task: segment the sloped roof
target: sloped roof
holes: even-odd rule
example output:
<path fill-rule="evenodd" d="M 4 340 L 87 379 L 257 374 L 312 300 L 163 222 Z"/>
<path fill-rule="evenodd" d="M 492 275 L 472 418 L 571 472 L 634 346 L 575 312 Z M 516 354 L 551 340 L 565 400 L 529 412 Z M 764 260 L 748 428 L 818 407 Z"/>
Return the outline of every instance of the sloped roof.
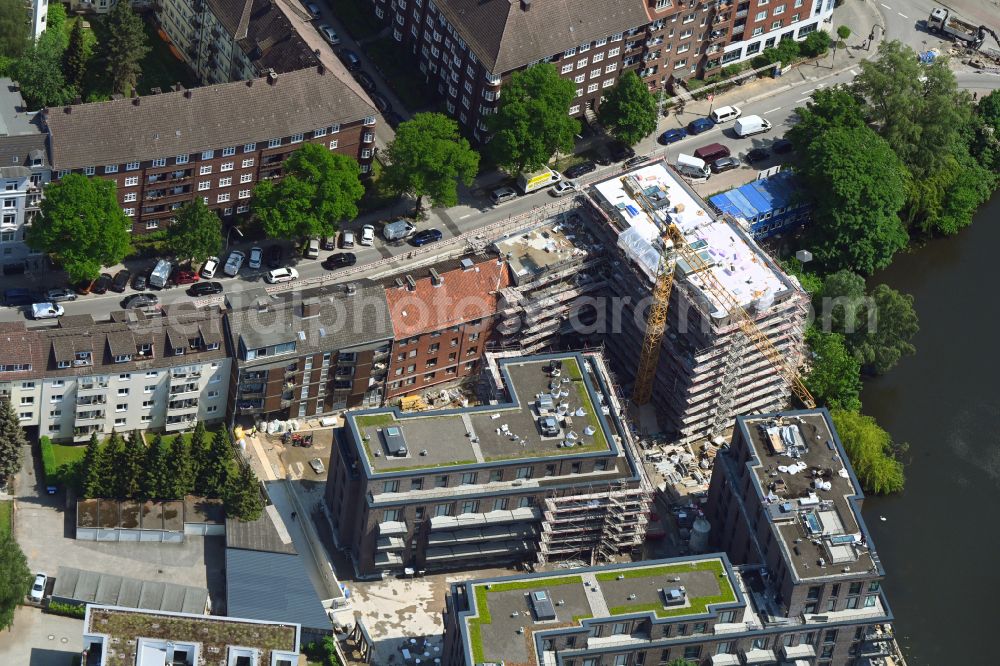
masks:
<path fill-rule="evenodd" d="M 281 622 L 297 623 L 307 629 L 331 630 L 331 623 L 298 555 L 226 548 L 226 564 L 227 614 L 233 617 Z"/>

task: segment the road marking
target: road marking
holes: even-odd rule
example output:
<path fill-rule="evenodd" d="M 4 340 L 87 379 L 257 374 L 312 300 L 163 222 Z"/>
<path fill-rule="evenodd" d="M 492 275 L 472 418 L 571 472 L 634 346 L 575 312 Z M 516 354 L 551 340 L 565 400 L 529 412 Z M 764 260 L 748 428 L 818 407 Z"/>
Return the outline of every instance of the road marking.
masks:
<path fill-rule="evenodd" d="M 905 19 L 909 19 L 910 18 L 906 15 L 901 13 L 902 12 L 897 12 L 897 14 L 901 17 Z"/>
<path fill-rule="evenodd" d="M 764 112 L 762 113 L 767 114 L 775 112 L 781 109 L 783 107 L 777 107 Z"/>
<path fill-rule="evenodd" d="M 808 96 L 795 101 L 797 102 L 795 103 L 800 103 L 811 99 L 811 96 Z"/>
<path fill-rule="evenodd" d="M 459 217 L 460 221 L 461 220 L 468 218 L 472 216 L 472 213 L 470 213 Z"/>
<path fill-rule="evenodd" d="M 814 90 L 816 90 L 824 88 L 826 84 L 824 83 L 819 83 Z"/>
<path fill-rule="evenodd" d="M 851 69 L 850 72 L 852 75 L 856 76 L 859 74 L 857 70 L 855 69 Z"/>
<path fill-rule="evenodd" d="M 892 9 L 890 6 L 884 3 L 880 3 L 882 7 L 883 7 L 890 10 Z"/>

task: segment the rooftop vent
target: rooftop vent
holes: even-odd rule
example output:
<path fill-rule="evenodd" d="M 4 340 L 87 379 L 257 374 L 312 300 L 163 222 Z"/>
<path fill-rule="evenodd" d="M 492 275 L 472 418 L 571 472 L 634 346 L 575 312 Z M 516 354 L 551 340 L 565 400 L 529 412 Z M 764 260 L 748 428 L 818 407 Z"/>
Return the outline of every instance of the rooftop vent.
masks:
<path fill-rule="evenodd" d="M 468 258 L 463 258 L 460 263 L 462 270 L 465 271 L 471 270 L 474 266 L 474 262 Z"/>
<path fill-rule="evenodd" d="M 440 275 L 435 268 L 431 267 L 429 272 L 431 277 L 432 284 L 435 286 L 441 286 L 443 283 L 443 279 Z"/>
<path fill-rule="evenodd" d="M 324 75 L 326 71 L 326 67 L 322 64 L 318 64 L 317 67 L 317 73 L 320 75 Z"/>
<path fill-rule="evenodd" d="M 405 277 L 409 290 L 412 291 L 416 289 L 416 283 L 414 278 L 410 274 Z"/>
<path fill-rule="evenodd" d="M 267 74 L 267 79 L 268 83 L 272 85 L 276 84 L 278 76 L 276 72 L 270 68 Z"/>
<path fill-rule="evenodd" d="M 183 94 L 185 98 L 190 99 L 193 97 L 193 91 L 191 90 L 184 90 Z"/>
<path fill-rule="evenodd" d="M 318 298 L 309 298 L 302 301 L 302 318 L 310 318 L 319 316 L 320 312 L 320 302 Z"/>
<path fill-rule="evenodd" d="M 352 283 L 345 284 L 345 292 L 347 296 L 354 296 L 357 292 L 357 288 L 356 284 Z"/>
<path fill-rule="evenodd" d="M 527 11 L 531 9 L 532 0 L 520 0 L 522 9 L 523 11 Z"/>

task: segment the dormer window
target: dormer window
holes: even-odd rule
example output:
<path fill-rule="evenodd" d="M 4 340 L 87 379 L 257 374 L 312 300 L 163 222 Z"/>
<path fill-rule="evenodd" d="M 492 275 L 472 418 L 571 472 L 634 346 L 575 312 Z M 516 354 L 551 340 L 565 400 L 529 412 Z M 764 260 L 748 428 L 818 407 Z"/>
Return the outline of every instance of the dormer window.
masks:
<path fill-rule="evenodd" d="M 152 345 L 148 343 L 144 343 L 137 346 L 137 354 L 140 356 L 147 356 L 152 354 Z"/>
<path fill-rule="evenodd" d="M 75 352 L 75 359 L 73 364 L 76 366 L 91 365 L 92 361 L 91 352 L 87 351 L 80 352 Z"/>
<path fill-rule="evenodd" d="M 62 369 L 63 368 L 68 368 L 72 365 L 70 361 L 61 360 L 57 362 L 57 367 Z"/>
<path fill-rule="evenodd" d="M 214 343 L 208 343 L 205 347 L 207 351 L 218 350 L 220 347 L 220 343 L 216 342 L 212 342 Z"/>
<path fill-rule="evenodd" d="M 125 354 L 114 355 L 114 363 L 123 363 L 131 361 L 132 358 L 131 355 Z"/>
<path fill-rule="evenodd" d="M 197 349 L 201 346 L 201 342 L 202 344 L 201 338 L 193 338 L 189 340 L 189 347 L 192 349 Z"/>
<path fill-rule="evenodd" d="M 174 355 L 184 355 L 186 349 L 182 347 L 178 347 L 174 349 Z"/>

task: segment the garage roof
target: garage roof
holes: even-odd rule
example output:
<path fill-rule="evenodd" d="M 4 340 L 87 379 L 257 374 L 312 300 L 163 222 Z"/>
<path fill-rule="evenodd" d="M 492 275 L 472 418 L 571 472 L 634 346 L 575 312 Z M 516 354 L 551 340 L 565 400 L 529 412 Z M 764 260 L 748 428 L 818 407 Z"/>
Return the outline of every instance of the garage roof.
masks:
<path fill-rule="evenodd" d="M 51 597 L 71 602 L 90 603 L 148 610 L 204 614 L 208 606 L 208 592 L 204 589 L 170 583 L 143 580 L 65 567 L 59 567 Z"/>

